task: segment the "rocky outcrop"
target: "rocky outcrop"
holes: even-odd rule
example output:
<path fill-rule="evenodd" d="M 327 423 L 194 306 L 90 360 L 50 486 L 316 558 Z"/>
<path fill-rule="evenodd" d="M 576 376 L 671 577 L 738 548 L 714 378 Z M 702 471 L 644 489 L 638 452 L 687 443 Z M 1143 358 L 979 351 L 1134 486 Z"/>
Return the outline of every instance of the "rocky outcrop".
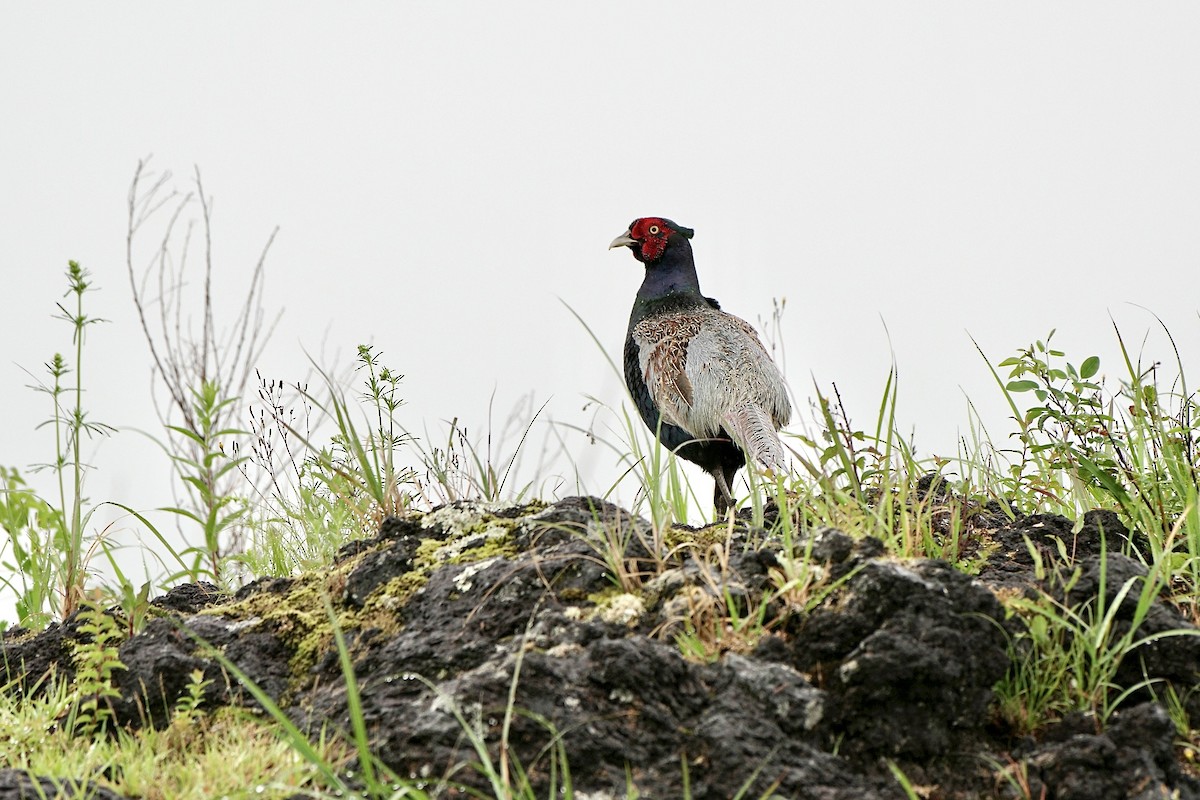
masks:
<path fill-rule="evenodd" d="M 999 598 L 1042 590 L 1075 605 L 1099 595 L 1101 562 L 1107 602 L 1142 567 L 1119 552 L 1130 535 L 1111 516 L 1091 515 L 1080 532 L 1060 517 L 1020 518 L 980 510 L 965 538 L 977 578 L 937 560 L 895 560 L 879 542 L 825 529 L 785 551 L 779 538 L 747 524 L 654 532 L 646 522 L 595 498 L 570 498 L 548 506 L 454 505 L 412 518 L 387 520 L 375 538 L 345 545 L 336 564 L 321 573 L 254 582 L 230 597 L 202 584 L 178 587 L 155 602 L 156 616 L 121 646 L 114 715 L 124 726 L 163 725 L 196 669 L 209 679 L 206 706 L 257 702 L 227 667 L 232 664 L 302 727 L 349 730 L 350 699 L 332 634 L 334 623 L 345 633 L 365 721 L 378 757 L 404 777 L 484 787 L 478 745 L 495 761 L 516 760 L 541 793 L 568 767 L 577 798 L 625 797 L 631 785 L 644 797 L 679 797 L 685 780 L 696 800 L 735 797 L 902 798 L 894 767 L 930 797 L 1198 798 L 1200 787 L 1175 754 L 1173 724 L 1157 700 L 1168 685 L 1189 699 L 1200 675 L 1200 637 L 1171 635 L 1139 648 L 1115 678 L 1133 692 L 1106 724 L 1077 713 L 1030 737 L 1009 730 L 995 714 L 993 688 L 1010 667 L 1010 642 L 1024 623 Z M 28 689 L 51 665 L 68 678 L 77 626 L 70 620 L 40 632 L 8 631 L 2 649 L 15 690 Z M 1054 557 L 1066 550 L 1080 570 L 1070 582 L 1038 575 L 1034 553 Z M 1156 599 L 1144 631 L 1191 629 L 1177 610 Z M 0 798 L 17 797 L 36 778 L 0 772 Z M 1121 609 L 1117 624 L 1133 625 L 1135 609 Z"/>

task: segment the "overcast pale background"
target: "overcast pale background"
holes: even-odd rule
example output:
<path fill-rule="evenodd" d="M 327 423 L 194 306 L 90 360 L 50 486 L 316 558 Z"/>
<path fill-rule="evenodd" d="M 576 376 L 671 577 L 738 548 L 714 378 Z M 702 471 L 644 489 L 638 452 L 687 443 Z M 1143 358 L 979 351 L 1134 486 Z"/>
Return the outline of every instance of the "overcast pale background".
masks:
<path fill-rule="evenodd" d="M 268 260 L 265 305 L 285 311 L 260 367 L 270 377 L 301 380 L 309 369 L 306 352 L 335 369 L 349 366 L 357 343 L 373 343 L 404 380 L 405 421 L 418 430 L 455 416 L 480 433 L 494 391 L 497 423 L 528 393 L 554 422 L 590 425 L 585 395 L 619 405 L 624 388 L 559 297 L 575 308 L 617 356 L 641 266 L 605 245 L 636 216 L 664 215 L 693 228 L 702 288 L 734 313 L 756 322 L 785 296 L 786 370 L 803 413 L 816 385 L 837 384 L 859 426 L 870 425 L 893 353 L 900 370 L 900 417 L 923 455 L 951 454 L 968 423 L 968 395 L 997 437 L 1012 429 L 972 335 L 995 362 L 1057 327 L 1057 341 L 1078 361 L 1098 353 L 1111 380 L 1120 375 L 1111 320 L 1151 359 L 1171 357 L 1151 313 L 1167 322 L 1195 372 L 1200 343 L 1195 281 L 1200 245 L 1200 4 L 866 3 L 530 3 L 5 4 L 0 12 L 0 404 L 0 464 L 23 468 L 53 456 L 46 398 L 25 388 L 55 351 L 70 351 L 69 328 L 52 318 L 68 258 L 94 273 L 90 311 L 112 321 L 89 335 L 86 382 L 93 418 L 127 430 L 90 451 L 89 497 L 148 508 L 169 503 L 165 460 L 133 427 L 154 431 L 149 360 L 134 314 L 124 269 L 125 196 L 138 159 L 149 156 L 185 190 L 196 166 L 214 205 L 215 277 L 221 296 L 233 306 L 271 229 L 281 228 Z M 610 452 L 566 431 L 569 452 L 593 491 L 606 489 L 617 468 Z M 544 491 L 574 492 L 572 475 Z"/>

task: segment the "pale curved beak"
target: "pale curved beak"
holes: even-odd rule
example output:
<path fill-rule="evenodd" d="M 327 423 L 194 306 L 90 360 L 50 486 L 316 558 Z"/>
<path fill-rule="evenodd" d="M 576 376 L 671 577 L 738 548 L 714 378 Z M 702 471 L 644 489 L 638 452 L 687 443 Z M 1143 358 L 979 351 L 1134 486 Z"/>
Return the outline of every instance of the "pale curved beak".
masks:
<path fill-rule="evenodd" d="M 608 249 L 612 249 L 618 247 L 623 246 L 634 247 L 638 242 L 631 236 L 631 232 L 627 230 L 611 242 Z"/>

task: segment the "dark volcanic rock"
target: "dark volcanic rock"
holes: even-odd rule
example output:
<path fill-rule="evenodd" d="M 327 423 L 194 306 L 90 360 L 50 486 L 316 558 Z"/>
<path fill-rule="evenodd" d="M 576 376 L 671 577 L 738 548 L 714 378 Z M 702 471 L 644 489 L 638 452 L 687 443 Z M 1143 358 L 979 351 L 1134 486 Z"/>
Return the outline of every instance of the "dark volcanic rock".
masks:
<path fill-rule="evenodd" d="M 976 733 L 985 721 L 992 688 L 1007 668 L 1006 638 L 1000 623 L 1004 614 L 998 601 L 982 584 L 940 562 L 923 561 L 905 565 L 881 560 L 867 563 L 827 604 L 791 625 L 793 663 L 801 670 L 814 672 L 830 698 L 829 730 L 854 751 L 926 760 L 949 750 L 957 737 Z"/>
<path fill-rule="evenodd" d="M 266 626 L 248 626 L 242 622 L 213 616 L 187 618 L 182 626 L 175 620 L 162 619 L 152 620 L 141 633 L 121 645 L 117 653 L 127 669 L 116 672 L 115 681 L 122 697 L 111 703 L 116 719 L 126 725 L 164 727 L 177 701 L 187 694 L 193 672 L 198 670 L 209 683 L 204 694 L 205 702 L 212 706 L 238 702 L 255 703 L 243 695 L 220 662 L 212 657 L 206 648 L 217 648 L 274 700 L 279 700 L 287 685 L 289 651 Z"/>
<path fill-rule="evenodd" d="M 119 656 L 127 668 L 116 673 L 116 684 L 122 696 L 112 703 L 116 719 L 123 724 L 133 725 L 154 724 L 160 727 L 166 723 L 170 710 L 178 698 L 185 694 L 191 672 L 196 669 L 204 670 L 206 663 L 192 654 L 196 644 L 183 634 L 173 620 L 157 619 L 150 622 L 139 635 L 130 639 L 119 648 Z M 214 669 L 209 677 L 217 675 Z"/>
<path fill-rule="evenodd" d="M 1106 731 L 1097 734 L 1094 721 L 1077 716 L 1069 719 L 1047 734 L 1046 741 L 1024 757 L 1032 796 L 1037 797 L 1043 792 L 1057 800 L 1124 800 L 1131 797 L 1140 800 L 1178 800 L 1200 797 L 1196 783 L 1182 775 L 1176 762 L 1173 744 L 1175 732 L 1173 724 L 1160 705 L 1145 703 L 1114 714 Z"/>
<path fill-rule="evenodd" d="M 1005 521 L 989 532 L 989 538 L 997 547 L 996 553 L 989 555 L 978 577 L 993 587 L 1032 589 L 1038 585 L 1032 548 L 1043 565 L 1064 565 L 1100 554 L 1102 542 L 1106 551 L 1119 554 L 1126 546 L 1144 555 L 1148 549 L 1144 536 L 1131 534 L 1113 511 L 1095 510 L 1086 513 L 1079 531 L 1074 531 L 1075 523 L 1061 515 L 1037 514 L 1021 516 L 1011 521 Z"/>
<path fill-rule="evenodd" d="M 216 585 L 206 582 L 184 584 L 174 587 L 164 595 L 151 600 L 151 605 L 163 609 L 180 613 L 194 614 L 205 608 L 228 600 L 228 594 L 220 591 Z"/>
<path fill-rule="evenodd" d="M 21 628 L 7 629 L 0 640 L 3 644 L 0 661 L 4 684 L 15 680 L 15 688 L 28 693 L 45 676 L 54 671 L 65 680 L 69 680 L 74 672 L 71 656 L 73 652 L 73 642 L 79 638 L 77 617 L 73 616 L 62 623 L 53 623 L 37 634 Z"/>
<path fill-rule="evenodd" d="M 222 664 L 229 660 L 306 730 L 350 730 L 350 705 L 329 618 L 332 613 L 345 634 L 368 732 L 377 756 L 404 777 L 485 789 L 479 752 L 518 761 L 540 797 L 566 761 L 577 796 L 671 798 L 683 796 L 684 774 L 696 800 L 767 796 L 819 800 L 898 800 L 905 795 L 888 767 L 892 760 L 931 798 L 1019 797 L 1020 784 L 1044 800 L 1200 797 L 1174 751 L 1174 726 L 1154 698 L 1170 686 L 1200 719 L 1200 637 L 1174 634 L 1193 627 L 1175 608 L 1155 599 L 1142 618 L 1136 609 L 1146 570 L 1121 552 L 1139 541 L 1106 512 L 1088 514 L 1080 531 L 1060 516 L 1009 518 L 1001 506 L 976 508 L 962 540 L 978 554 L 979 580 L 936 561 L 901 561 L 885 556 L 882 542 L 827 528 L 814 531 L 791 553 L 744 517 L 730 525 L 673 529 L 665 546 L 647 522 L 597 498 L 570 498 L 549 506 L 454 503 L 423 516 L 386 519 L 376 537 L 344 545 L 335 564 L 319 573 L 255 581 L 229 597 L 204 584 L 181 586 L 155 601 L 150 621 L 117 651 L 127 669 L 116 672 L 115 718 L 124 725 L 162 725 L 197 671 L 207 681 L 204 708 L 255 701 Z M 1167 634 L 1139 646 L 1118 670 L 1112 696 L 1150 679 L 1152 687 L 1131 692 L 1103 730 L 1090 718 L 1075 714 L 1019 742 L 993 724 L 992 688 L 1009 667 L 1009 641 L 1023 630 L 1020 616 L 1006 615 L 995 593 L 1045 594 L 1078 607 L 1113 604 L 1127 580 L 1131 586 L 1113 621 L 1116 638 L 1138 623 L 1137 636 Z M 72 619 L 39 632 L 6 631 L 2 654 L 16 692 L 52 669 L 70 677 L 79 623 Z M 779 587 L 803 557 L 817 582 L 795 597 Z M 23 773 L 0 772 L 0 800 L 41 784 Z M 920 489 L 932 505 L 957 502 L 945 486 L 931 480 Z M 684 659 L 680 643 L 688 639 L 707 657 Z M 701 631 L 704 609 L 716 609 L 714 627 Z M 1038 576 L 1029 546 L 1049 568 Z M 745 631 L 724 619 L 732 607 Z"/>
<path fill-rule="evenodd" d="M 350 574 L 347 579 L 344 592 L 344 600 L 357 608 L 362 608 L 371 592 L 393 579 L 412 572 L 414 568 L 413 560 L 422 541 L 416 534 L 406 534 L 394 538 L 390 537 L 387 545 L 376 550 L 364 551 L 358 565 Z M 390 522 L 394 518 L 390 518 L 385 522 Z"/>
<path fill-rule="evenodd" d="M 682 782 L 681 755 L 687 759 L 693 798 L 731 798 L 746 784 L 757 797 L 774 783 L 788 797 L 857 798 L 885 797 L 838 758 L 819 749 L 813 731 L 823 715 L 823 695 L 785 665 L 756 663 L 733 655 L 710 667 L 684 661 L 675 648 L 648 640 L 593 638 L 585 630 L 566 637 L 586 642 L 523 655 L 514 703 L 523 713 L 513 719 L 508 741 L 514 752 L 526 754 L 522 765 L 538 787 L 548 781 L 549 756 L 535 759 L 529 754 L 548 753 L 555 731 L 559 732 L 574 786 L 624 796 L 630 767 L 636 784 L 648 796 L 674 796 Z M 444 775 L 476 758 L 470 742 L 463 740 L 463 720 L 493 748 L 498 745 L 517 656 L 512 652 L 431 686 L 406 673 L 381 676 L 361 687 L 368 722 L 378 727 L 380 756 L 408 775 Z M 482 786 L 480 777 L 460 772 L 454 778 Z M 542 619 L 546 627 L 571 625 L 566 619 Z M 336 706 L 322 708 L 323 713 L 342 713 Z M 343 700 L 340 690 L 329 699 Z"/>
<path fill-rule="evenodd" d="M 22 770 L 0 769 L 0 800 L 49 800 L 60 797 L 80 798 L 78 800 L 126 800 L 123 796 L 101 787 L 81 781 L 59 780 L 32 776 Z"/>

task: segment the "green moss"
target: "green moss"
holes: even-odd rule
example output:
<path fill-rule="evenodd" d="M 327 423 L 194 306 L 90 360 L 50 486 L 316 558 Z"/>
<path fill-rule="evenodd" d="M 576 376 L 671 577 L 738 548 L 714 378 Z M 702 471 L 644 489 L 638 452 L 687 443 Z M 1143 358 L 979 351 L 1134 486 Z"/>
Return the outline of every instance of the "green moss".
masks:
<path fill-rule="evenodd" d="M 557 596 L 559 600 L 565 603 L 578 603 L 588 600 L 588 593 L 581 588 L 577 587 L 569 587 L 558 591 Z"/>
<path fill-rule="evenodd" d="M 376 614 L 380 613 L 393 614 L 405 606 L 410 598 L 424 587 L 428 581 L 428 572 L 414 570 L 391 580 L 373 590 L 365 601 L 363 612 L 369 614 Z"/>
<path fill-rule="evenodd" d="M 320 647 L 332 640 L 332 632 L 325 609 L 324 598 L 339 595 L 332 588 L 344 585 L 346 575 L 358 559 L 333 566 L 333 573 L 306 573 L 294 578 L 286 593 L 259 592 L 237 602 L 205 609 L 202 613 L 242 621 L 255 621 L 277 635 L 293 654 L 289 662 L 290 691 L 315 663 Z"/>
<path fill-rule="evenodd" d="M 603 605 L 611 601 L 613 597 L 625 593 L 620 587 L 614 585 L 597 592 L 586 594 L 586 600 L 590 603 L 597 606 Z"/>
<path fill-rule="evenodd" d="M 727 523 L 714 523 L 696 530 L 680 527 L 672 527 L 666 530 L 663 535 L 664 550 L 669 553 L 682 546 L 692 546 L 706 549 L 714 545 L 724 544 L 730 534 L 730 529 Z"/>
<path fill-rule="evenodd" d="M 448 563 L 455 564 L 470 563 L 498 557 L 509 559 L 517 558 L 519 551 L 510 533 L 505 535 L 491 538 L 451 559 Z"/>

